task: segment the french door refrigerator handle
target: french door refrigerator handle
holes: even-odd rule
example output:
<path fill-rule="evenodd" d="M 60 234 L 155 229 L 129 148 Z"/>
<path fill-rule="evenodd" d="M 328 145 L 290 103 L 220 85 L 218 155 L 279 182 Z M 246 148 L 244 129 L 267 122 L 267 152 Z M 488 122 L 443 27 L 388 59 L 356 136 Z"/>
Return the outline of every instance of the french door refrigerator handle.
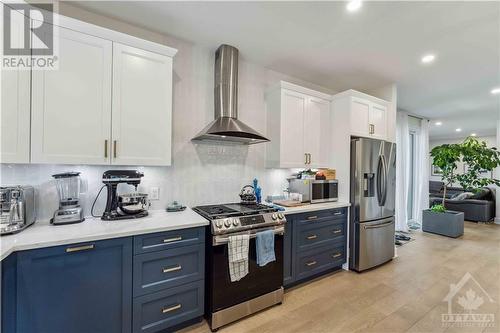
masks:
<path fill-rule="evenodd" d="M 383 199 L 382 184 L 383 183 L 382 178 L 383 168 L 382 155 L 379 155 L 379 159 L 377 164 L 376 179 L 376 187 L 377 199 L 379 206 L 383 206 L 382 199 Z"/>
<path fill-rule="evenodd" d="M 386 159 L 384 155 L 382 155 L 382 159 L 383 169 L 384 178 L 383 185 L 384 183 L 383 191 L 383 195 L 382 206 L 385 206 L 387 197 L 388 185 L 388 169 Z"/>

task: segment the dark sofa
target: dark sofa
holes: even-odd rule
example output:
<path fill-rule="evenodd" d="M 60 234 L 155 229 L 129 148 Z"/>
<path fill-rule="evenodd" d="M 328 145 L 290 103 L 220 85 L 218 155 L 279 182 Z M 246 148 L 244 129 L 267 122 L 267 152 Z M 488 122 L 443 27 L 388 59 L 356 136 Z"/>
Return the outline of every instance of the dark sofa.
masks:
<path fill-rule="evenodd" d="M 471 198 L 460 199 L 459 195 L 465 192 L 462 188 L 454 187 L 448 187 L 445 202 L 446 209 L 456 211 L 464 212 L 465 220 L 477 222 L 487 222 L 493 220 L 495 217 L 495 190 L 487 187 L 478 190 Z M 442 203 L 443 189 L 444 187 L 442 182 L 434 181 L 430 181 L 429 186 L 429 196 L 430 206 Z"/>

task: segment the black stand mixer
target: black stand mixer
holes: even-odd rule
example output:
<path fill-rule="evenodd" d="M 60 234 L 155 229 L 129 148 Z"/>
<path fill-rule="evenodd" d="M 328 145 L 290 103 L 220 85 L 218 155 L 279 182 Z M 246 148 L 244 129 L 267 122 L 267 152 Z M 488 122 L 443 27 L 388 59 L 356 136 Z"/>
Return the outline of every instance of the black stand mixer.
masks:
<path fill-rule="evenodd" d="M 144 217 L 148 215 L 149 202 L 147 193 L 137 193 L 137 186 L 139 185 L 144 174 L 135 170 L 109 170 L 104 172 L 102 180 L 107 188 L 107 201 L 105 210 L 101 218 L 103 220 L 111 220 L 130 219 Z M 134 186 L 136 192 L 117 195 L 117 188 L 119 183 L 122 183 Z"/>

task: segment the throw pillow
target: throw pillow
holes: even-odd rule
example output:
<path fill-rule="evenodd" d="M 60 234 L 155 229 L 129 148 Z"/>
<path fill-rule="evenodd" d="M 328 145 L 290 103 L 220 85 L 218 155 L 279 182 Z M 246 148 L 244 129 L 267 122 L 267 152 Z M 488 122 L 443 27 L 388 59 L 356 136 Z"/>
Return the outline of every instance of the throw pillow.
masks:
<path fill-rule="evenodd" d="M 485 187 L 482 188 L 477 190 L 470 199 L 480 200 L 484 200 L 488 199 L 491 194 L 491 190 L 489 188 Z"/>

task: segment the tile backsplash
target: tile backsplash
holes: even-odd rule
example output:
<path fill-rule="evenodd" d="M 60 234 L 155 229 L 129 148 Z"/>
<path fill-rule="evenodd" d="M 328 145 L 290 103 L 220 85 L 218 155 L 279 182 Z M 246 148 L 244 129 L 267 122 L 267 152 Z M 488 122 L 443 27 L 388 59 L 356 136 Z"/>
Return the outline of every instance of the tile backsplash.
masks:
<path fill-rule="evenodd" d="M 152 187 L 158 187 L 160 191 L 160 198 L 151 202 L 151 209 L 164 209 L 171 201 L 176 200 L 188 206 L 226 202 L 234 202 L 239 200 L 239 192 L 242 186 L 251 183 L 253 178 L 257 177 L 263 189 L 263 196 L 281 194 L 283 189 L 287 186 L 286 177 L 290 172 L 289 170 L 279 170 L 256 167 L 251 161 L 255 154 L 249 152 L 254 147 L 234 146 L 197 145 L 193 153 L 192 163 L 187 163 L 185 157 L 179 160 L 179 166 L 165 167 L 138 167 L 71 165 L 30 164 L 1 164 L 1 185 L 27 184 L 35 186 L 37 196 L 37 213 L 39 221 L 49 219 L 58 207 L 58 196 L 54 180 L 50 175 L 67 171 L 80 171 L 82 176 L 81 201 L 86 216 L 90 216 L 92 204 L 102 184 L 102 175 L 104 171 L 111 169 L 137 169 L 145 174 L 138 191 L 149 193 Z M 106 201 L 106 189 L 104 189 L 97 201 L 94 210 L 94 214 L 101 215 L 104 209 Z M 120 193 L 134 191 L 133 186 L 123 184 L 118 187 Z"/>

